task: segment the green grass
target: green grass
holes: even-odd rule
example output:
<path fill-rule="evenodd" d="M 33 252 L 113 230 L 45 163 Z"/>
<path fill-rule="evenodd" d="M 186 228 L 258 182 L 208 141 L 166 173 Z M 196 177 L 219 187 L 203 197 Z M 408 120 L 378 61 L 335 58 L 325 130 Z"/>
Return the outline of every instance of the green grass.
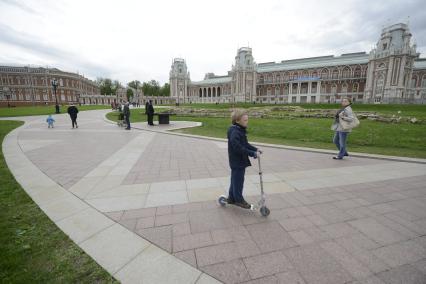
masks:
<path fill-rule="evenodd" d="M 42 115 L 55 114 L 55 106 L 25 106 L 21 107 L 6 108 L 4 107 L 0 108 L 0 117 L 10 117 L 25 116 Z M 84 105 L 80 106 L 77 106 L 80 112 L 81 111 L 101 109 L 109 109 L 112 107 L 105 105 Z M 60 106 L 61 113 L 66 113 L 68 105 Z"/>
<path fill-rule="evenodd" d="M 348 141 L 348 151 L 388 155 L 412 157 L 426 158 L 426 125 L 405 123 L 393 124 L 366 120 L 362 120 L 360 127 L 355 129 L 350 135 Z M 296 146 L 329 149 L 335 149 L 332 139 L 333 133 L 330 128 L 332 122 L 330 119 L 316 118 L 271 119 L 250 118 L 248 133 L 250 141 Z M 201 121 L 204 126 L 179 130 L 179 132 L 213 137 L 226 138 L 226 131 L 230 124 L 230 120 L 226 118 L 192 117 L 172 116 L 171 120 Z M 131 121 L 134 122 L 145 121 L 145 116 L 137 113 L 138 110 L 132 110 Z M 116 113 L 110 113 L 106 116 L 111 120 L 116 120 Z"/>
<path fill-rule="evenodd" d="M 119 283 L 91 258 L 86 254 L 61 231 L 39 208 L 30 198 L 16 181 L 7 167 L 1 151 L 0 156 L 0 248 L 1 255 L 0 260 L 0 278 L 2 283 Z M 0 121 L 0 142 L 2 142 L 6 134 L 23 123 L 16 121 Z"/>

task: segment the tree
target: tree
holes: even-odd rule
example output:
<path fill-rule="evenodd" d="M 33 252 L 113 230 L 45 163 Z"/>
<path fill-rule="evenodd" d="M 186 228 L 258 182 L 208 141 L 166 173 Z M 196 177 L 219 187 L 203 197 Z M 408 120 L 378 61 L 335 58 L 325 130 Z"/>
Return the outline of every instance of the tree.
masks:
<path fill-rule="evenodd" d="M 117 89 L 121 87 L 121 85 L 119 81 L 117 80 L 112 81 L 111 79 L 107 78 L 100 78 L 102 77 L 96 79 L 96 81 L 99 86 L 101 94 L 102 95 L 116 95 L 116 93 Z"/>
<path fill-rule="evenodd" d="M 134 94 L 132 89 L 128 88 L 126 92 L 127 100 L 128 101 L 130 101 L 131 98 L 133 98 Z"/>
<path fill-rule="evenodd" d="M 142 85 L 140 81 L 136 80 L 135 80 L 133 81 L 132 81 L 127 84 L 128 86 L 129 87 L 130 87 L 137 90 L 138 88 L 139 90 Z"/>
<path fill-rule="evenodd" d="M 169 83 L 165 83 L 161 88 L 160 91 L 160 95 L 163 96 L 170 96 L 170 87 Z"/>

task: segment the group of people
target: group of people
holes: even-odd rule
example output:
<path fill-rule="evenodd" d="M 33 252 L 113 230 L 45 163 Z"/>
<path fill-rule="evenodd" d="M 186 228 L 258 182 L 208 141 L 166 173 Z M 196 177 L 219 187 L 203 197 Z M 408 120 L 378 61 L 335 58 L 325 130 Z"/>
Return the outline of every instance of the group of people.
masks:
<path fill-rule="evenodd" d="M 126 125 L 126 130 L 131 130 L 130 119 L 131 114 L 130 109 L 130 103 L 126 101 L 119 110 L 122 112 L 124 121 Z M 152 100 L 150 100 L 146 102 L 145 107 L 145 114 L 147 115 L 147 119 L 148 125 L 152 126 L 154 125 L 153 121 L 154 113 L 155 113 L 153 105 Z"/>
<path fill-rule="evenodd" d="M 69 114 L 72 124 L 72 129 L 77 128 L 78 128 L 77 119 L 78 109 L 74 104 L 70 104 L 67 110 L 68 115 Z M 55 119 L 54 119 L 52 115 L 48 115 L 46 121 L 48 125 L 48 128 L 54 128 Z"/>
<path fill-rule="evenodd" d="M 229 191 L 226 203 L 235 205 L 247 209 L 251 209 L 251 204 L 245 201 L 243 194 L 244 177 L 246 168 L 251 165 L 249 157 L 256 159 L 263 152 L 249 143 L 247 137 L 248 115 L 244 110 L 237 110 L 233 112 L 231 117 L 232 123 L 227 132 L 228 144 L 228 151 L 229 165 L 231 169 L 231 177 Z M 359 121 L 354 114 L 351 107 L 351 102 L 349 98 L 344 98 L 341 103 L 341 107 L 336 114 L 331 129 L 335 131 L 333 141 L 339 151 L 337 156 L 334 156 L 333 159 L 340 160 L 349 155 L 346 148 L 347 138 L 352 129 L 359 125 Z"/>

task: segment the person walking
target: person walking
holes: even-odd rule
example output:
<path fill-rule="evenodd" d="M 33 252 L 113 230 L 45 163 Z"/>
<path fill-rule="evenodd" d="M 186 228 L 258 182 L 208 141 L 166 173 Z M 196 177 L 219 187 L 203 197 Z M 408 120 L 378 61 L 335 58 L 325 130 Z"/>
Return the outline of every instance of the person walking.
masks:
<path fill-rule="evenodd" d="M 74 104 L 70 104 L 70 105 L 67 110 L 67 112 L 69 115 L 71 119 L 72 123 L 72 127 L 74 130 L 74 127 L 78 128 L 77 121 L 77 116 L 78 112 L 79 112 L 77 108 Z"/>
<path fill-rule="evenodd" d="M 54 123 L 55 121 L 53 117 L 51 116 L 53 115 L 48 115 L 48 116 L 46 120 L 46 121 L 48 124 L 48 128 L 54 128 Z"/>
<path fill-rule="evenodd" d="M 130 124 L 130 113 L 129 102 L 126 102 L 124 105 L 123 109 L 124 119 L 127 126 L 125 129 L 125 130 L 129 130 L 131 129 Z"/>
<path fill-rule="evenodd" d="M 154 108 L 152 102 L 152 100 L 149 100 L 149 103 L 147 109 L 147 115 L 148 125 L 152 126 L 154 125 L 153 120 L 154 112 Z"/>
<path fill-rule="evenodd" d="M 349 156 L 347 149 L 347 139 L 349 134 L 352 130 L 352 128 L 359 126 L 359 121 L 354 114 L 351 107 L 352 104 L 349 98 L 343 98 L 341 102 L 341 108 L 337 112 L 335 116 L 333 124 L 331 128 L 335 133 L 333 138 L 333 142 L 336 146 L 339 151 L 337 156 L 334 156 L 333 159 L 342 160 L 345 156 Z"/>
<path fill-rule="evenodd" d="M 229 163 L 231 170 L 231 178 L 229 192 L 227 200 L 226 200 L 228 204 L 236 204 L 234 205 L 250 210 L 251 206 L 243 197 L 243 192 L 245 171 L 246 167 L 251 166 L 251 163 L 249 157 L 257 158 L 262 152 L 257 148 L 248 143 L 247 135 L 248 115 L 244 110 L 235 110 L 232 114 L 232 126 L 230 126 L 227 133 L 228 143 L 228 151 Z"/>

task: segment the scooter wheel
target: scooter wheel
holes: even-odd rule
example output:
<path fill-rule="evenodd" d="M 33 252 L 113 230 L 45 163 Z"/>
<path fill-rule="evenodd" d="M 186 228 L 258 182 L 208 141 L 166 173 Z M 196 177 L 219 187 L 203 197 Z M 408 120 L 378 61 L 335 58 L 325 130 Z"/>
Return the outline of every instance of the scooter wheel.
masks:
<path fill-rule="evenodd" d="M 219 197 L 218 202 L 221 206 L 225 206 L 227 204 L 226 199 L 226 197 L 222 195 L 222 196 Z"/>
<path fill-rule="evenodd" d="M 264 206 L 260 208 L 260 212 L 262 216 L 266 217 L 270 214 L 270 210 L 265 206 Z"/>

